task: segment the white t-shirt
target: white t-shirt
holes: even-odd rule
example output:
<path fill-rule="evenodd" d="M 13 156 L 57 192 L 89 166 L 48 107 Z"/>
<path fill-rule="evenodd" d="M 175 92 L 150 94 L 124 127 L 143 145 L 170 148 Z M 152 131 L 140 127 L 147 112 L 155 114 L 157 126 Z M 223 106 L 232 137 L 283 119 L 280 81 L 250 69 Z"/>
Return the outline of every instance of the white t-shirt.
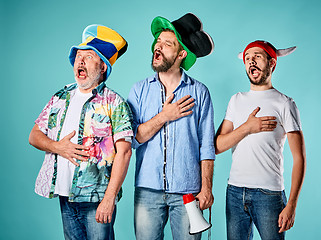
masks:
<path fill-rule="evenodd" d="M 225 119 L 231 121 L 235 129 L 247 121 L 250 114 L 259 106 L 260 110 L 256 115 L 257 117 L 268 116 L 276 116 L 277 126 L 272 132 L 262 132 L 248 135 L 232 148 L 232 164 L 228 183 L 239 187 L 258 188 L 262 188 L 276 191 L 280 191 L 284 190 L 283 168 L 283 149 L 286 138 L 286 133 L 293 131 L 301 131 L 301 126 L 299 112 L 294 101 L 290 98 L 275 89 L 271 89 L 264 91 L 251 91 L 242 93 L 238 93 L 232 96 L 226 112 Z"/>
<path fill-rule="evenodd" d="M 72 143 L 78 144 L 78 135 L 79 125 L 81 113 L 83 106 L 88 99 L 92 96 L 92 93 L 81 93 L 77 87 L 75 94 L 72 98 L 69 105 L 61 132 L 60 139 L 64 138 L 65 136 L 69 134 L 74 130 L 77 131 L 75 135 L 71 140 Z M 69 196 L 69 194 L 71 187 L 74 174 L 75 165 L 68 160 L 59 155 L 58 154 L 57 163 L 57 176 L 55 189 L 54 193 L 63 196 Z M 81 162 L 80 166 L 81 168 L 84 163 L 86 166 L 86 162 Z"/>

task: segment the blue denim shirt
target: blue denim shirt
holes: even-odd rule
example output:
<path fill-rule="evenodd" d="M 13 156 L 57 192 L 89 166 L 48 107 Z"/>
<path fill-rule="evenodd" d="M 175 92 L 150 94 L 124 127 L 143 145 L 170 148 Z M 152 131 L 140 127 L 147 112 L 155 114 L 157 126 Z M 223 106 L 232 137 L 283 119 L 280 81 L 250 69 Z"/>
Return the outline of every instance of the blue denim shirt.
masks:
<path fill-rule="evenodd" d="M 136 159 L 135 186 L 149 188 L 157 190 L 162 190 L 169 193 L 196 193 L 200 191 L 201 187 L 201 174 L 200 161 L 208 159 L 215 160 L 214 137 L 215 132 L 214 130 L 213 107 L 209 91 L 205 85 L 190 77 L 183 70 L 180 83 L 174 91 L 175 96 L 172 102 L 175 102 L 186 95 L 191 95 L 195 100 L 195 105 L 192 109 L 192 114 L 174 121 L 170 121 L 147 142 L 140 144 L 134 138 L 133 143 L 133 148 L 136 148 Z M 162 102 L 165 98 L 163 89 L 165 89 L 158 78 L 158 74 L 138 82 L 134 85 L 129 93 L 128 102 L 133 112 L 134 126 L 133 126 L 135 134 L 139 125 L 146 122 L 162 111 Z"/>

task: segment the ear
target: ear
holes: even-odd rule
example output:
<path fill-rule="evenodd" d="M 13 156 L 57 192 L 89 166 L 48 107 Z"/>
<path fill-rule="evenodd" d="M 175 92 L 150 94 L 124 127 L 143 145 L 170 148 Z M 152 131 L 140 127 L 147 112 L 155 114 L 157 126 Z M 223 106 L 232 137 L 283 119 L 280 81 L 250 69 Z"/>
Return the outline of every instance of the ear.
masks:
<path fill-rule="evenodd" d="M 180 53 L 178 55 L 179 59 L 183 59 L 186 58 L 187 54 L 186 50 L 184 50 L 180 51 Z"/>
<path fill-rule="evenodd" d="M 104 74 L 107 70 L 108 67 L 106 63 L 104 62 L 103 62 L 101 70 L 101 74 Z"/>
<path fill-rule="evenodd" d="M 274 70 L 276 65 L 276 59 L 275 58 L 271 58 L 270 61 L 270 68 Z"/>

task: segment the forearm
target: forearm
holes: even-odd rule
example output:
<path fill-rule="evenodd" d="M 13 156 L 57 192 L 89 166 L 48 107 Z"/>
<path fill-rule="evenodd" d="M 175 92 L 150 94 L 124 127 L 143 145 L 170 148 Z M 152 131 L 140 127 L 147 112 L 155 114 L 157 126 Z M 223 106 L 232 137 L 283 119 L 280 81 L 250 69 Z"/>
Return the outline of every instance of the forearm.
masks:
<path fill-rule="evenodd" d="M 249 134 L 249 131 L 245 124 L 242 124 L 241 126 L 234 130 L 230 132 L 225 134 L 221 134 L 219 133 L 217 134 L 215 144 L 216 142 L 215 149 L 215 153 L 218 154 L 222 153 L 226 151 L 237 144 L 244 138 Z"/>
<path fill-rule="evenodd" d="M 109 199 L 113 199 L 113 201 L 115 200 L 118 193 L 125 179 L 128 169 L 131 156 L 132 152 L 131 151 L 130 142 L 129 144 L 128 142 L 129 146 L 125 151 L 117 152 L 115 156 L 112 168 L 110 180 L 107 187 L 104 198 Z"/>
<path fill-rule="evenodd" d="M 214 198 L 212 191 L 213 179 L 213 173 L 214 161 L 212 160 L 202 160 L 201 163 L 201 179 L 202 183 L 201 190 L 197 196 L 196 197 L 199 201 L 201 211 L 202 210 L 209 208 L 213 204 Z"/>
<path fill-rule="evenodd" d="M 213 179 L 213 178 L 214 160 L 202 160 L 201 163 L 201 176 L 202 182 L 201 191 L 206 190 L 212 191 Z"/>
<path fill-rule="evenodd" d="M 290 204 L 296 207 L 298 199 L 302 186 L 304 180 L 306 165 L 305 157 L 303 156 L 302 156 L 298 158 L 300 159 L 295 160 L 293 166 L 292 172 L 291 187 L 290 193 L 288 201 L 288 204 Z"/>
<path fill-rule="evenodd" d="M 287 133 L 288 141 L 291 151 L 293 158 L 292 178 L 291 181 L 291 189 L 288 204 L 292 204 L 295 208 L 297 203 L 298 199 L 302 186 L 305 174 L 306 166 L 306 155 L 304 139 L 302 131 L 294 131 L 296 132 L 291 132 Z"/>
<path fill-rule="evenodd" d="M 166 120 L 161 112 L 154 117 L 148 121 L 142 124 L 140 124 L 137 130 L 136 136 L 136 140 L 140 143 L 144 143 L 150 139 L 162 128 L 166 121 Z"/>
<path fill-rule="evenodd" d="M 56 141 L 52 140 L 39 129 L 38 125 L 35 125 L 31 131 L 30 135 L 29 136 L 29 143 L 36 148 L 43 151 L 49 152 L 56 153 L 56 146 L 55 148 Z"/>

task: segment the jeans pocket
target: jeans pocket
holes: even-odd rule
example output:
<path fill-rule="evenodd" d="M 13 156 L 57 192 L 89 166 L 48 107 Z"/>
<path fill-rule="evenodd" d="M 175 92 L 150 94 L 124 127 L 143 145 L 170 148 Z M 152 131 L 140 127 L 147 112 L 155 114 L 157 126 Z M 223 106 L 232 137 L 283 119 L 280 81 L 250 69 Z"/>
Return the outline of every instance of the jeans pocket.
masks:
<path fill-rule="evenodd" d="M 281 196 L 282 192 L 280 191 L 274 191 L 266 189 L 259 188 L 259 191 L 263 193 L 264 194 L 268 195 Z"/>

